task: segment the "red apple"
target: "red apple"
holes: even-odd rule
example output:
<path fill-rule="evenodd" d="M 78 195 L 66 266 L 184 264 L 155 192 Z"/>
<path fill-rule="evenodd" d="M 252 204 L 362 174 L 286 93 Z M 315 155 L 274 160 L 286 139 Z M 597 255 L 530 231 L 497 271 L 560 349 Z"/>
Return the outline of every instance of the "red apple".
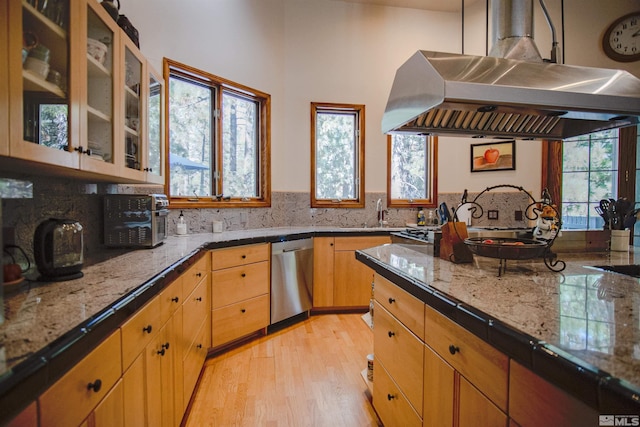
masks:
<path fill-rule="evenodd" d="M 484 152 L 484 157 L 487 163 L 495 163 L 500 155 L 499 150 L 496 149 L 492 147 L 488 149 Z"/>

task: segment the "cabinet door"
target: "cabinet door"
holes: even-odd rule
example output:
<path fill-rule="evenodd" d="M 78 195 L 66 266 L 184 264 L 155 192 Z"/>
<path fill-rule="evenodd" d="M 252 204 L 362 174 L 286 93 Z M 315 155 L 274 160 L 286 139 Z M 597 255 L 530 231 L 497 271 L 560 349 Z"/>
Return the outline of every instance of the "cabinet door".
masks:
<path fill-rule="evenodd" d="M 126 371 L 123 376 L 124 410 L 124 427 L 137 427 L 146 425 L 146 404 L 147 398 L 145 386 L 145 373 L 144 352 L 142 352 Z"/>
<path fill-rule="evenodd" d="M 455 372 L 453 368 L 443 360 L 429 347 L 425 345 L 424 354 L 424 362 L 423 423 L 424 427 L 449 427 L 453 426 L 454 414 L 454 390 Z M 470 425 L 480 425 L 477 422 Z"/>
<path fill-rule="evenodd" d="M 143 170 L 143 125 L 142 121 L 143 115 L 143 85 L 146 85 L 146 67 L 144 59 L 137 48 L 128 37 L 121 37 L 121 62 L 123 66 L 121 72 L 125 74 L 118 81 L 121 92 L 120 117 L 122 125 L 116 135 L 115 145 L 124 147 L 121 175 L 127 177 L 138 180 L 144 180 L 146 174 Z"/>
<path fill-rule="evenodd" d="M 147 395 L 147 404 L 148 426 L 169 426 L 173 425 L 174 419 L 174 408 L 173 403 L 174 399 L 173 390 L 173 354 L 172 343 L 169 338 L 172 334 L 172 327 L 169 321 L 159 332 L 154 340 L 149 343 L 146 349 L 146 370 L 145 375 Z"/>
<path fill-rule="evenodd" d="M 11 109 L 9 132 L 9 152 L 12 157 L 72 168 L 78 168 L 79 156 L 72 151 L 78 140 L 77 123 L 70 118 L 78 113 L 78 93 L 69 84 L 77 78 L 78 70 L 74 65 L 75 58 L 71 46 L 71 36 L 77 30 L 68 24 L 78 18 L 71 6 L 76 4 L 66 0 L 39 2 L 23 0 L 9 0 L 9 46 L 8 50 L 9 78 L 9 94 Z"/>
<path fill-rule="evenodd" d="M 120 94 L 116 90 L 118 80 L 118 70 L 122 67 L 119 55 L 120 31 L 118 26 L 99 3 L 92 0 L 81 2 L 83 18 L 78 24 L 84 37 L 78 37 L 77 51 L 83 54 L 77 65 L 82 71 L 81 89 L 83 93 L 81 115 L 81 140 L 87 144 L 76 147 L 82 154 L 80 166 L 83 170 L 113 176 L 118 176 L 118 161 L 123 162 L 119 156 L 122 151 L 121 145 L 115 144 L 118 121 L 116 114 L 119 109 Z"/>
<path fill-rule="evenodd" d="M 492 427 L 507 427 L 507 415 L 496 406 L 476 388 L 467 381 L 464 377 L 459 376 L 459 426 L 465 426 L 474 425 Z"/>
<path fill-rule="evenodd" d="M 94 421 L 92 425 L 95 427 L 120 427 L 124 425 L 124 410 L 123 385 L 121 380 L 116 384 L 95 409 L 92 415 Z"/>
<path fill-rule="evenodd" d="M 146 181 L 150 183 L 164 184 L 165 169 L 165 137 L 164 131 L 165 127 L 164 123 L 165 117 L 164 113 L 165 109 L 164 96 L 164 80 L 161 74 L 157 72 L 147 63 L 147 73 L 148 79 L 146 89 L 146 109 L 146 117 L 144 130 L 146 138 L 145 144 L 146 148 L 145 152 L 146 156 L 144 160 L 146 175 Z"/>
<path fill-rule="evenodd" d="M 332 307 L 334 304 L 334 293 L 333 289 L 334 275 L 334 244 L 335 239 L 332 237 L 314 237 L 314 257 L 313 280 L 313 308 Z"/>

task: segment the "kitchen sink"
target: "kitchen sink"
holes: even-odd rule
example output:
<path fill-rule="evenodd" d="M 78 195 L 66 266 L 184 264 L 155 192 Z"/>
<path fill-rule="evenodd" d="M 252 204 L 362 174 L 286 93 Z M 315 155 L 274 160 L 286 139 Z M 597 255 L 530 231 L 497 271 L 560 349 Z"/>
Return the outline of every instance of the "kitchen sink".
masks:
<path fill-rule="evenodd" d="M 611 265 L 593 266 L 593 268 L 599 269 L 629 276 L 640 278 L 640 265 L 636 264 L 630 265 Z"/>

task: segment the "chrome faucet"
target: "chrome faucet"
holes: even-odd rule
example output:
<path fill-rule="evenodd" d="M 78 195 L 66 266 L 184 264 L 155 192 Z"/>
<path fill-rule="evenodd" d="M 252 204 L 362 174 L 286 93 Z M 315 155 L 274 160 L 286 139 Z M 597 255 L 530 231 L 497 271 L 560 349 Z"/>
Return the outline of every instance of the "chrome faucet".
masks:
<path fill-rule="evenodd" d="M 379 198 L 376 203 L 376 207 L 377 217 L 379 227 L 383 227 L 384 223 L 384 211 L 382 207 L 382 199 Z"/>

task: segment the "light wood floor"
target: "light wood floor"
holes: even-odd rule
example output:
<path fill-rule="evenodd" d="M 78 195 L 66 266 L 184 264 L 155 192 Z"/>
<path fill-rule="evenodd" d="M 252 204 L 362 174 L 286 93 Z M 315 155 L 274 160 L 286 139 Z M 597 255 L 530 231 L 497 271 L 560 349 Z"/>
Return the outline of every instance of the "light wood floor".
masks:
<path fill-rule="evenodd" d="M 358 314 L 321 314 L 207 360 L 202 376 L 184 425 L 188 427 L 217 426 L 314 426 L 377 426 L 381 425 L 370 403 L 364 382 L 360 373 L 367 366 L 366 355 L 373 351 L 373 334 Z"/>

